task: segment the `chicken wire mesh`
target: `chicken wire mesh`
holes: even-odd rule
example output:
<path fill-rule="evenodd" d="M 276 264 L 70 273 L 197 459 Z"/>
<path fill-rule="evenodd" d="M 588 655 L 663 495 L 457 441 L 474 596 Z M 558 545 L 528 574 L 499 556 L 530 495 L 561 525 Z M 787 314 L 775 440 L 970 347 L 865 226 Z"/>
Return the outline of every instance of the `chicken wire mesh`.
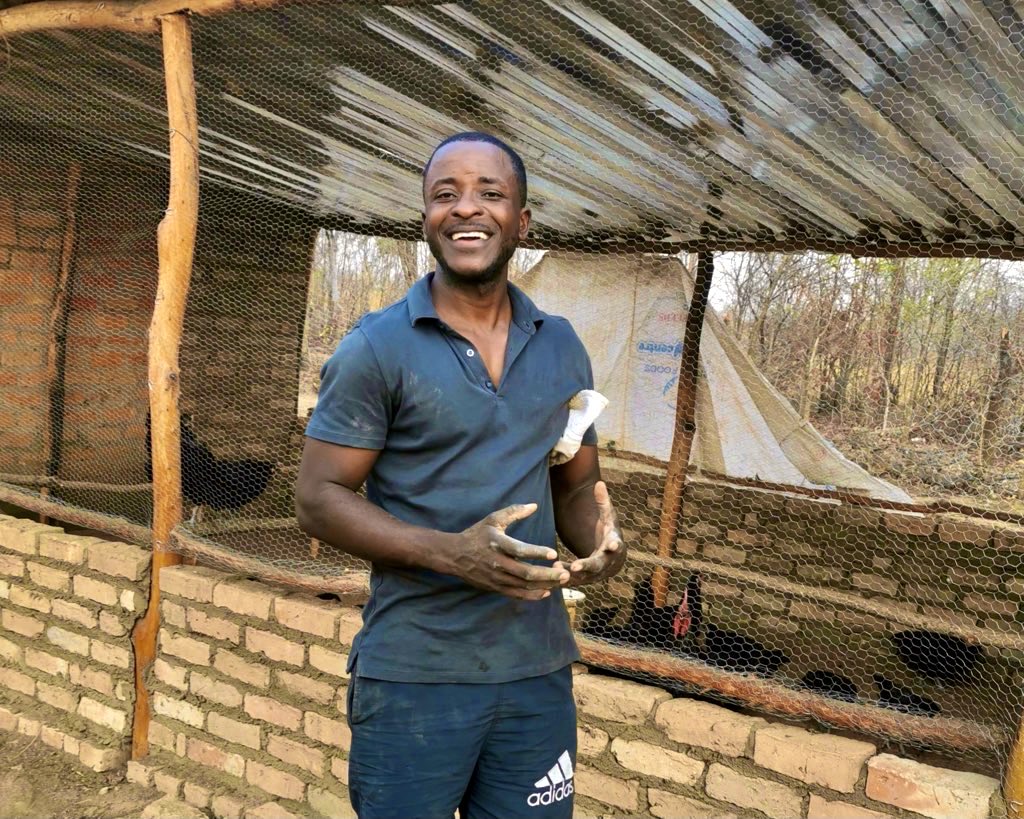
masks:
<path fill-rule="evenodd" d="M 627 676 L 999 761 L 1020 715 L 1024 679 L 1021 346 L 1024 318 L 1019 258 L 1024 255 L 1022 18 L 1019 10 L 1000 2 L 714 3 L 547 2 L 308 5 L 193 20 L 202 188 L 196 256 L 181 350 L 182 489 L 187 511 L 178 546 L 233 571 L 331 590 L 364 569 L 330 544 L 311 541 L 295 524 L 292 495 L 305 422 L 316 399 L 319 366 L 359 315 L 396 301 L 432 264 L 419 236 L 420 169 L 435 144 L 448 133 L 479 128 L 507 139 L 527 161 L 534 218 L 531 245 L 513 261 L 513 277 L 541 306 L 572 319 L 594 358 L 597 385 L 613 402 L 597 425 L 604 469 L 632 556 L 622 576 L 587 592 L 575 621 L 588 657 Z M 146 352 L 156 281 L 155 232 L 167 200 L 167 130 L 159 37 L 108 32 L 67 31 L 9 37 L 0 73 L 0 283 L 0 479 L 8 502 L 40 497 L 147 526 L 151 521 Z M 662 517 L 672 443 L 682 431 L 676 411 L 694 248 L 740 251 L 719 255 L 703 337 L 690 474 L 675 532 Z"/>

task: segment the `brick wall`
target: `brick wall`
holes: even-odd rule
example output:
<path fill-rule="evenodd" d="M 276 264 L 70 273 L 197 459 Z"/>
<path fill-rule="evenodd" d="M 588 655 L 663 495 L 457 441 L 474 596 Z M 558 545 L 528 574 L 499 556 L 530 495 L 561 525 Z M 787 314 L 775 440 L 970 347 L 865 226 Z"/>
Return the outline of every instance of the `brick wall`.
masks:
<path fill-rule="evenodd" d="M 284 461 L 291 449 L 308 278 L 315 228 L 294 211 L 236 192 L 228 196 L 207 185 L 203 191 L 194 276 L 187 309 L 181 358 L 183 410 L 194 413 L 199 436 L 220 457 L 253 457 Z M 166 204 L 165 176 L 155 169 L 107 159 L 83 163 L 77 199 L 74 251 L 71 258 L 65 373 L 60 476 L 70 480 L 132 483 L 145 482 L 145 421 L 147 409 L 147 337 L 157 279 L 156 230 Z M 50 319 L 66 227 L 68 164 L 12 149 L 0 163 L 0 472 L 44 474 L 43 438 L 49 392 L 46 371 Z M 65 491 L 68 502 L 147 521 L 148 496 Z M 290 513 L 290 473 L 280 472 L 267 495 L 268 508 L 252 514 Z"/>
<path fill-rule="evenodd" d="M 257 817 L 266 802 L 275 819 L 286 819 L 289 815 L 352 816 L 345 787 L 350 733 L 345 719 L 346 651 L 361 622 L 358 609 L 223 574 L 209 569 L 181 566 L 162 571 L 162 628 L 152 680 L 154 714 L 150 732 L 152 753 L 143 763 L 130 765 L 129 777 L 179 797 L 220 817 Z"/>
<path fill-rule="evenodd" d="M 793 493 L 740 487 L 698 478 L 688 485 L 675 555 L 820 589 L 840 591 L 902 611 L 1003 633 L 1021 633 L 1024 623 L 1024 527 L 952 514 L 916 514 L 815 499 Z M 1006 705 L 1024 667 L 1020 650 L 988 647 L 982 672 L 970 690 L 938 687 L 904 669 L 895 658 L 888 636 L 905 626 L 873 614 L 740 581 L 718 578 L 706 571 L 703 585 L 707 616 L 721 626 L 739 630 L 775 648 L 783 649 L 791 658 L 782 672 L 793 681 L 818 668 L 849 675 L 863 696 L 873 697 L 872 673 L 879 672 L 937 701 L 946 713 L 1014 729 L 1016 716 Z M 664 476 L 649 466 L 642 471 L 622 461 L 609 458 L 604 470 L 627 540 L 636 553 L 655 553 Z M 630 568 L 610 583 L 611 600 L 598 592 L 588 604 L 627 603 L 639 578 L 651 573 L 651 565 L 632 560 Z M 686 582 L 688 571 L 682 568 L 673 571 L 675 601 Z"/>
<path fill-rule="evenodd" d="M 882 752 L 869 740 L 815 732 L 691 699 L 675 698 L 662 689 L 588 673 L 574 677 L 579 714 L 579 750 L 575 781 L 578 816 L 619 815 L 667 818 L 766 816 L 776 819 L 872 819 L 927 816 L 936 819 L 981 819 L 1002 814 L 997 780 L 978 774 L 940 767 Z"/>
<path fill-rule="evenodd" d="M 149 552 L 132 545 L 64 534 L 63 529 L 0 515 L 0 728 L 39 737 L 43 743 L 78 757 L 82 764 L 100 772 L 124 765 L 129 745 L 134 694 L 134 672 L 129 630 L 144 611 L 148 597 Z"/>

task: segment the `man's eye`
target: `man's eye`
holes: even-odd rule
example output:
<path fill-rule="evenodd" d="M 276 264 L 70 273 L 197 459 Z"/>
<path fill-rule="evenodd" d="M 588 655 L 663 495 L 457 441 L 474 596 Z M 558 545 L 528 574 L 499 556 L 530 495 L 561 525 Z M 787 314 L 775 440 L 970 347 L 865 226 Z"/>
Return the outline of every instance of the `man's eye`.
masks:
<path fill-rule="evenodd" d="M 435 194 L 434 199 L 437 200 L 449 198 L 453 196 L 453 193 L 449 191 L 443 191 Z"/>
<path fill-rule="evenodd" d="M 486 191 L 484 194 L 485 197 L 490 198 L 502 198 L 503 194 L 498 191 Z"/>

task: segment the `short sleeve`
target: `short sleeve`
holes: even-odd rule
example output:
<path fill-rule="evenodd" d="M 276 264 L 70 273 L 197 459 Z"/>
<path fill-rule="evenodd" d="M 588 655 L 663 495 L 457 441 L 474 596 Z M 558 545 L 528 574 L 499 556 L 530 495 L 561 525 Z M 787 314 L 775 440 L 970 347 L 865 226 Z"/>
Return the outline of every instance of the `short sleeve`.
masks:
<path fill-rule="evenodd" d="M 358 326 L 343 338 L 336 350 L 322 368 L 318 402 L 305 431 L 308 437 L 339 445 L 370 449 L 382 449 L 386 441 L 391 415 L 391 395 L 376 356 L 366 336 Z"/>

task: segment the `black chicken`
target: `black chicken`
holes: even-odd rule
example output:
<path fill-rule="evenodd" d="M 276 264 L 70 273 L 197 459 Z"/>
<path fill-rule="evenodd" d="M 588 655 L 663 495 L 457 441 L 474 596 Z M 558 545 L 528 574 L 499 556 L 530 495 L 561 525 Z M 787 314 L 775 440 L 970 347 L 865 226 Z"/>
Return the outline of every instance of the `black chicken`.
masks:
<path fill-rule="evenodd" d="M 968 642 L 957 636 L 922 630 L 896 632 L 892 637 L 896 654 L 908 668 L 935 683 L 954 685 L 967 685 L 973 682 L 976 676 L 977 667 L 984 656 L 983 647 Z"/>
<path fill-rule="evenodd" d="M 917 715 L 929 717 L 934 717 L 941 713 L 941 708 L 936 702 L 897 685 L 880 674 L 874 674 L 873 679 L 879 690 L 879 697 L 878 704 L 882 707 Z"/>
<path fill-rule="evenodd" d="M 695 573 L 690 576 L 680 609 L 681 625 L 686 627 L 684 637 L 699 645 L 695 653 L 704 662 L 730 671 L 770 676 L 790 659 L 783 651 L 768 648 L 754 639 L 740 633 L 720 628 L 713 624 L 703 624 L 701 573 Z M 683 604 L 687 607 L 687 612 L 682 611 Z"/>
<path fill-rule="evenodd" d="M 586 634 L 610 641 L 637 645 L 650 648 L 673 649 L 680 638 L 674 625 L 679 610 L 674 606 L 654 606 L 653 578 L 649 576 L 636 584 L 630 617 L 625 626 L 616 627 L 609 624 L 619 609 L 613 607 L 597 609 L 589 615 L 581 631 Z"/>
<path fill-rule="evenodd" d="M 857 697 L 858 689 L 850 678 L 827 670 L 813 670 L 803 676 L 801 683 L 804 688 L 830 698 L 850 702 L 855 702 Z"/>
<path fill-rule="evenodd" d="M 183 415 L 181 419 L 181 448 L 182 494 L 195 507 L 191 519 L 194 523 L 201 509 L 206 506 L 219 510 L 240 508 L 258 498 L 265 490 L 274 469 L 274 463 L 249 459 L 232 460 L 216 458 L 210 449 L 196 438 L 189 416 Z M 146 469 L 148 479 L 152 481 L 151 442 L 150 421 L 147 415 Z"/>

